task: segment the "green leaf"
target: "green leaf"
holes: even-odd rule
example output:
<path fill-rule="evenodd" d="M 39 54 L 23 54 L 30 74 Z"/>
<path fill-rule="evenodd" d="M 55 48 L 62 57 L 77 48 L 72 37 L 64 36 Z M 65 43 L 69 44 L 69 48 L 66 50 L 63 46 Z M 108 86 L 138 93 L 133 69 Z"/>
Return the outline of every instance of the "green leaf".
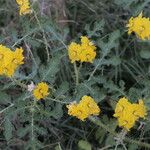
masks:
<path fill-rule="evenodd" d="M 95 136 L 99 143 L 99 144 L 103 144 L 102 143 L 104 140 L 105 136 L 107 133 L 108 132 L 100 127 L 96 130 Z"/>
<path fill-rule="evenodd" d="M 104 28 L 105 23 L 104 20 L 100 20 L 102 21 L 96 21 L 93 26 L 93 24 L 91 25 L 87 24 L 85 27 L 85 29 L 87 33 L 88 37 L 92 38 L 90 37 L 95 36 L 99 37 L 101 35 L 101 31 L 102 33 Z M 92 30 L 91 28 L 92 26 Z"/>
<path fill-rule="evenodd" d="M 87 141 L 83 140 L 81 140 L 78 142 L 78 146 L 80 150 L 92 150 L 91 144 Z"/>
<path fill-rule="evenodd" d="M 37 126 L 34 126 L 35 131 L 40 135 L 46 135 L 47 134 L 47 130 L 43 127 L 40 127 L 36 125 Z"/>
<path fill-rule="evenodd" d="M 29 126 L 23 128 L 19 128 L 17 131 L 17 135 L 21 138 L 25 136 L 31 129 L 31 126 L 27 125 Z"/>
<path fill-rule="evenodd" d="M 135 144 L 129 144 L 128 147 L 129 145 L 128 150 L 137 150 L 139 146 Z"/>
<path fill-rule="evenodd" d="M 115 0 L 115 3 L 121 6 L 129 7 L 133 2 L 138 1 L 136 0 Z"/>
<path fill-rule="evenodd" d="M 109 60 L 113 66 L 119 66 L 117 65 L 121 64 L 121 59 L 119 57 L 115 56 L 114 56 L 110 59 Z"/>
<path fill-rule="evenodd" d="M 45 66 L 42 66 L 40 69 L 40 71 L 41 79 L 44 80 L 51 82 L 49 83 L 54 83 L 55 79 L 55 76 L 56 74 L 59 70 L 59 66 L 61 59 L 62 55 L 60 53 L 58 54 L 52 58 L 51 59 L 45 68 Z"/>
<path fill-rule="evenodd" d="M 100 39 L 98 42 L 97 41 L 99 47 L 101 48 L 103 55 L 107 56 L 106 55 L 111 52 L 109 51 L 113 48 L 118 47 L 118 43 L 117 40 L 119 39 L 120 35 L 120 31 L 119 30 L 115 30 L 115 31 L 109 34 L 109 36 L 108 40 L 104 42 L 105 41 Z"/>
<path fill-rule="evenodd" d="M 93 77 L 92 80 L 88 81 L 89 80 L 86 80 L 82 83 L 77 86 L 77 92 L 74 100 L 78 102 L 82 96 L 86 95 L 90 95 L 93 99 L 94 98 L 97 103 L 104 99 L 105 95 L 106 97 L 106 93 L 105 89 L 101 88 L 97 85 L 97 83 L 102 84 L 106 81 L 105 80 L 102 76 L 102 79 L 101 77 L 97 78 Z"/>
<path fill-rule="evenodd" d="M 13 128 L 12 124 L 8 118 L 5 118 L 4 127 L 5 131 L 4 129 L 4 135 L 7 141 L 8 141 L 12 138 L 12 134 Z"/>
<path fill-rule="evenodd" d="M 49 116 L 54 117 L 56 119 L 58 119 L 62 117 L 63 115 L 62 104 L 57 102 L 55 106 L 51 112 L 47 112 L 49 113 Z"/>
<path fill-rule="evenodd" d="M 105 140 L 105 145 L 115 145 L 116 143 L 114 139 L 114 136 L 110 134 L 109 136 L 108 134 L 106 141 Z"/>
<path fill-rule="evenodd" d="M 150 58 L 150 51 L 148 50 L 141 50 L 140 53 L 141 58 L 148 59 Z"/>
<path fill-rule="evenodd" d="M 11 102 L 11 98 L 6 92 L 2 91 L 0 91 L 0 104 L 7 104 Z"/>
<path fill-rule="evenodd" d="M 60 144 L 56 146 L 55 149 L 56 150 L 62 150 L 62 149 Z"/>
<path fill-rule="evenodd" d="M 65 94 L 65 92 L 66 94 L 69 89 L 69 83 L 65 81 L 65 82 L 62 83 L 56 91 L 55 93 L 55 97 L 61 97 L 61 95 Z"/>
<path fill-rule="evenodd" d="M 130 9 L 130 10 L 132 13 L 132 15 L 136 15 L 140 13 L 140 12 L 144 10 L 144 7 L 148 6 L 150 1 L 150 0 L 145 0 L 141 1 L 137 0 L 115 0 L 115 3 L 121 7 L 123 7 L 125 9 Z"/>

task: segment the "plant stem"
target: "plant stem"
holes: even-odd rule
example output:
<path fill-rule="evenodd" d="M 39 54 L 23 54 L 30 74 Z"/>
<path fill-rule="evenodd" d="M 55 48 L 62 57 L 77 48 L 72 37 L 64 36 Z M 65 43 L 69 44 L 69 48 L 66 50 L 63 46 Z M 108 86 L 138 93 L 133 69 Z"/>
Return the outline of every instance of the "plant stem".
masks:
<path fill-rule="evenodd" d="M 117 137 L 118 134 L 114 131 L 113 131 L 107 126 L 101 122 L 98 118 L 94 117 L 90 116 L 92 117 L 89 117 L 89 120 L 95 124 L 101 127 L 114 136 Z M 136 140 L 130 139 L 132 138 L 125 137 L 123 140 L 128 143 L 130 143 L 141 146 L 142 147 L 149 148 L 150 150 L 150 144 L 143 142 L 141 142 Z"/>
<path fill-rule="evenodd" d="M 76 62 L 74 62 L 74 68 L 76 81 L 76 86 L 80 85 L 79 84 L 79 72 L 77 68 Z"/>
<path fill-rule="evenodd" d="M 47 54 L 47 62 L 49 62 L 50 58 L 49 50 L 48 49 L 48 43 L 46 37 L 45 32 L 38 18 L 37 14 L 34 10 L 33 8 L 33 10 L 34 16 L 37 22 L 37 24 L 38 24 L 43 36 L 44 44 L 45 42 L 45 47 Z"/>
<path fill-rule="evenodd" d="M 70 104 L 70 102 L 66 102 L 55 99 L 48 97 L 46 99 L 56 102 L 64 104 Z"/>
<path fill-rule="evenodd" d="M 14 78 L 11 79 L 15 82 L 15 83 L 23 88 L 27 89 L 27 85 L 18 80 L 17 80 Z"/>
<path fill-rule="evenodd" d="M 88 79 L 89 82 L 94 75 L 96 71 L 103 61 L 103 60 L 107 54 L 108 53 L 104 53 L 100 59 L 99 60 L 96 66 L 93 71 L 90 75 Z"/>
<path fill-rule="evenodd" d="M 35 146 L 34 142 L 35 138 L 34 133 L 34 117 L 35 109 L 36 101 L 35 98 L 32 105 L 31 116 L 31 139 L 33 143 L 32 144 L 32 149 L 35 150 Z"/>
<path fill-rule="evenodd" d="M 15 105 L 13 103 L 4 109 L 0 111 L 0 114 L 12 107 Z"/>

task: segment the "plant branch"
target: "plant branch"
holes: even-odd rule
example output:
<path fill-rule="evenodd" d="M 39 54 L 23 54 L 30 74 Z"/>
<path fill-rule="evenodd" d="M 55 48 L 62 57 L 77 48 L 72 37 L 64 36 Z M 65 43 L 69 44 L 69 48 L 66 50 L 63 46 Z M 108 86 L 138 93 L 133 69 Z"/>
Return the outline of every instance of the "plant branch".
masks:
<path fill-rule="evenodd" d="M 0 114 L 7 110 L 8 109 L 14 106 L 13 102 L 12 104 L 7 107 L 4 109 L 0 111 Z"/>
<path fill-rule="evenodd" d="M 80 85 L 79 84 L 79 72 L 77 68 L 76 62 L 74 62 L 74 68 L 76 81 L 76 86 Z"/>
<path fill-rule="evenodd" d="M 90 116 L 92 117 L 89 117 L 89 120 L 95 124 L 101 127 L 114 136 L 117 137 L 118 133 L 117 133 L 114 131 L 113 131 L 107 126 L 101 122 L 98 118 L 94 117 Z M 142 147 L 149 148 L 150 150 L 150 144 L 143 142 L 131 139 L 132 138 L 125 137 L 123 140 L 128 143 L 136 144 L 137 145 Z"/>
<path fill-rule="evenodd" d="M 25 89 L 29 88 L 27 86 L 27 85 L 18 80 L 14 78 L 11 78 L 13 82 L 14 82 L 21 87 Z"/>

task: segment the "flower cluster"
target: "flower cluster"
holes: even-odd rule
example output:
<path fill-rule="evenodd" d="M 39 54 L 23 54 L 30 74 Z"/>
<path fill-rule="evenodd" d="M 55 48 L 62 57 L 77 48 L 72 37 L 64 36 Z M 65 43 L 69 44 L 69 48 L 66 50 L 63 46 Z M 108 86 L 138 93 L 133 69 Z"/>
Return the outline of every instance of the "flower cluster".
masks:
<path fill-rule="evenodd" d="M 38 100 L 39 100 L 48 96 L 49 95 L 48 90 L 49 88 L 47 84 L 43 82 L 39 83 L 38 84 L 34 89 L 33 92 L 34 97 Z"/>
<path fill-rule="evenodd" d="M 76 44 L 78 43 L 72 42 L 68 47 L 68 54 L 72 64 L 73 63 L 76 61 L 84 62 L 88 62 L 92 63 L 96 56 L 96 51 L 95 53 L 96 48 L 92 42 L 85 36 L 81 36 L 81 44 Z"/>
<path fill-rule="evenodd" d="M 118 102 L 116 106 L 115 111 L 114 117 L 118 118 L 118 122 L 120 127 L 123 127 L 128 130 L 133 127 L 136 121 L 140 118 L 145 118 L 145 115 L 147 115 L 146 108 L 143 102 L 143 100 L 139 100 L 139 102 L 137 105 L 136 103 L 132 104 L 124 97 L 122 98 L 121 98 Z"/>
<path fill-rule="evenodd" d="M 23 54 L 23 49 L 21 48 L 17 48 L 15 49 L 17 50 L 13 51 L 10 49 L 2 45 L 0 45 L 0 75 L 5 75 L 9 77 L 13 76 L 15 71 L 19 65 L 23 64 L 24 63 L 23 60 L 24 58 L 22 52 Z"/>
<path fill-rule="evenodd" d="M 141 39 L 143 40 L 148 39 L 150 39 L 150 18 L 142 17 L 142 13 L 140 13 L 139 16 L 135 17 L 136 18 L 131 17 L 128 24 L 127 23 L 128 30 L 128 34 L 131 34 L 133 32 Z"/>
<path fill-rule="evenodd" d="M 20 8 L 20 10 L 19 14 L 22 15 L 28 14 L 31 13 L 30 5 L 29 0 L 16 0 L 16 1 Z"/>
<path fill-rule="evenodd" d="M 100 109 L 94 100 L 94 99 L 89 96 L 83 96 L 79 103 L 78 104 L 74 102 L 74 103 L 69 104 L 71 105 L 67 105 L 68 110 L 68 114 L 74 116 L 83 121 L 87 118 L 92 115 L 98 115 L 100 113 Z"/>

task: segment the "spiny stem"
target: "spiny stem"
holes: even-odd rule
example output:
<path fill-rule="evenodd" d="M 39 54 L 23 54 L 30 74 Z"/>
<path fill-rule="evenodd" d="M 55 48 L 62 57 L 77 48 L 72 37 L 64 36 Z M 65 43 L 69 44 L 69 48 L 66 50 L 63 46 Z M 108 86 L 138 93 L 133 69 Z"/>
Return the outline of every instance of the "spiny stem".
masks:
<path fill-rule="evenodd" d="M 0 114 L 12 107 L 15 105 L 13 103 L 4 109 L 0 111 Z"/>
<path fill-rule="evenodd" d="M 27 85 L 18 80 L 14 78 L 12 78 L 12 81 L 16 82 L 15 83 L 23 88 L 27 89 Z"/>
<path fill-rule="evenodd" d="M 31 110 L 31 139 L 33 143 L 32 147 L 33 149 L 34 150 L 35 150 L 35 146 L 34 141 L 35 137 L 34 136 L 34 116 L 36 104 L 36 100 L 34 99 Z"/>
<path fill-rule="evenodd" d="M 64 104 L 69 104 L 70 102 L 61 101 L 59 100 L 48 97 L 46 99 L 56 102 Z"/>
<path fill-rule="evenodd" d="M 45 34 L 44 29 L 43 29 L 39 20 L 35 11 L 34 12 L 34 8 L 33 10 L 34 16 L 37 22 L 37 24 L 38 24 L 43 36 L 43 39 L 44 41 L 47 54 L 47 62 L 49 62 L 50 58 L 50 56 L 48 48 L 48 44 Z"/>
<path fill-rule="evenodd" d="M 79 73 L 77 67 L 76 62 L 74 62 L 74 68 L 76 80 L 76 86 L 80 85 L 79 84 Z"/>
<path fill-rule="evenodd" d="M 94 117 L 90 116 L 92 117 L 89 117 L 89 120 L 95 124 L 101 127 L 114 136 L 117 137 L 118 134 L 114 131 L 113 131 L 99 120 L 98 118 Z M 125 137 L 123 140 L 128 143 L 130 143 L 138 145 L 142 147 L 149 148 L 150 150 L 150 144 L 143 142 L 131 139 L 132 138 Z"/>
<path fill-rule="evenodd" d="M 99 120 L 98 118 L 90 116 L 89 119 L 90 121 L 97 125 L 101 127 L 113 135 L 116 136 L 116 133 L 113 131 Z"/>

